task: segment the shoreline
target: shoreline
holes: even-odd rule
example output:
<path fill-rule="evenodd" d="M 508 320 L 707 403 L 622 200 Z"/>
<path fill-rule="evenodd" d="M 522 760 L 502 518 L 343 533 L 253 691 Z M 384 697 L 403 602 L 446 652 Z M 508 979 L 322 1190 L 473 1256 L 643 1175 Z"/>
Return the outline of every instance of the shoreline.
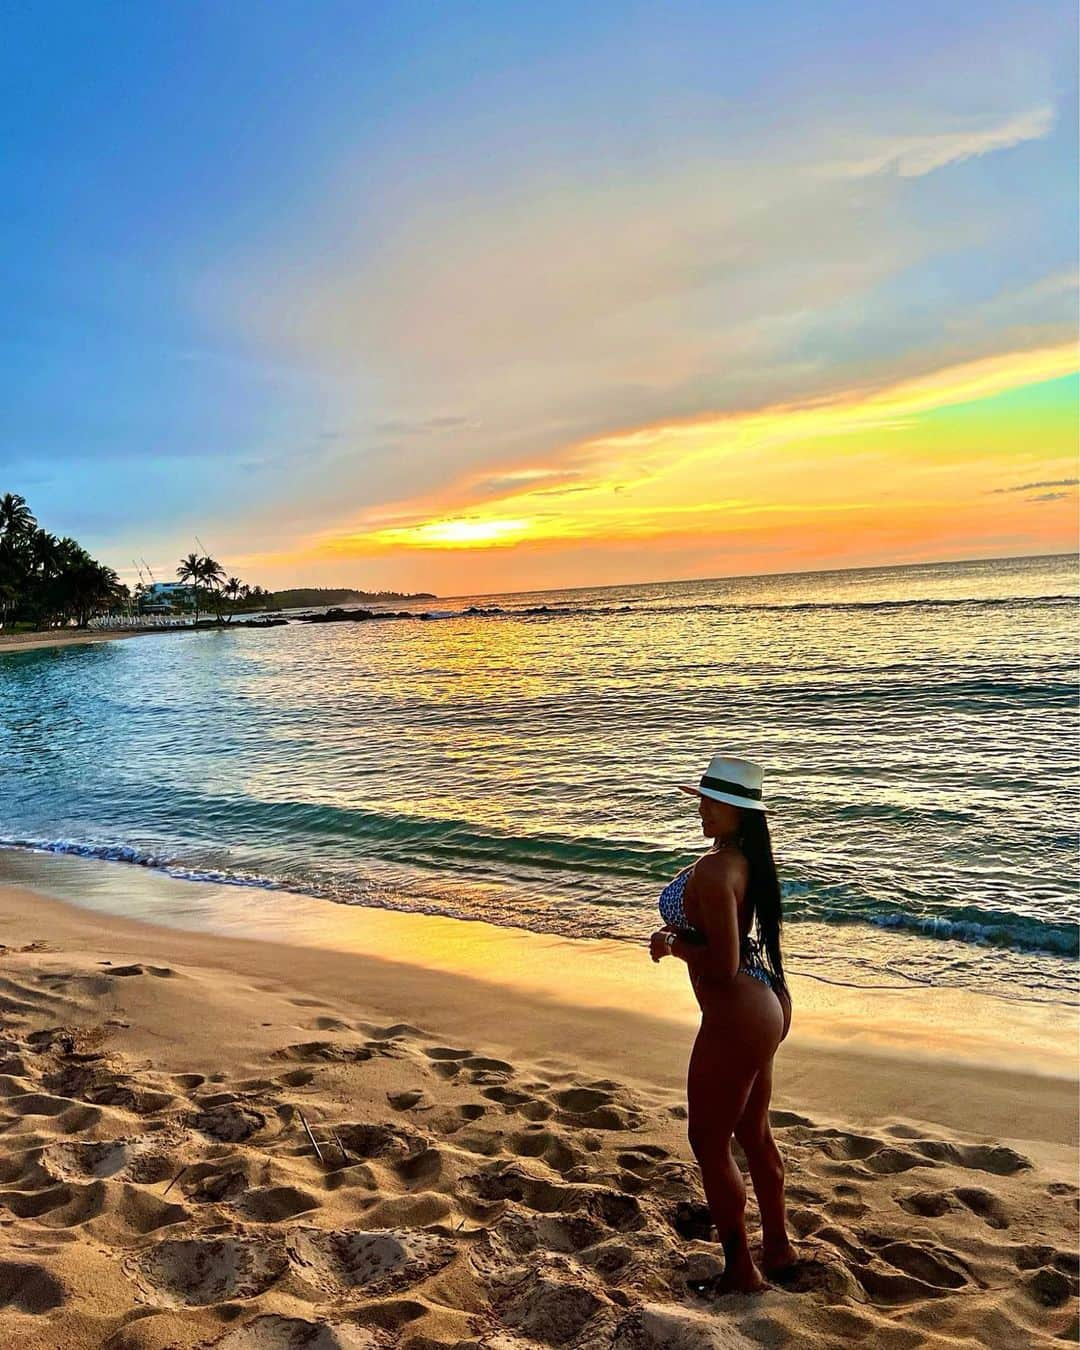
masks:
<path fill-rule="evenodd" d="M 207 965 L 301 969 L 319 979 L 330 965 L 342 986 L 362 985 L 383 999 L 379 1015 L 392 1016 L 396 994 L 421 983 L 434 1003 L 436 1021 L 457 1036 L 476 1037 L 489 1025 L 491 1007 L 512 1002 L 523 1023 L 540 1010 L 557 1022 L 559 1044 L 568 1036 L 611 1062 L 593 1062 L 596 1070 L 634 1076 L 634 1063 L 653 1079 L 678 1088 L 700 1016 L 679 962 L 651 963 L 646 952 L 614 939 L 571 939 L 462 919 L 362 906 L 343 906 L 286 891 L 257 892 L 254 904 L 245 888 L 180 880 L 115 863 L 0 849 L 0 916 L 29 942 L 35 937 L 10 909 L 12 894 L 28 907 L 59 906 L 51 913 L 86 938 L 103 931 L 160 954 L 189 944 Z M 895 1075 L 902 1076 L 912 1113 L 928 1123 L 961 1129 L 971 1115 L 954 1078 L 982 1082 L 987 1132 L 1009 1132 L 1016 1098 L 1034 1103 L 1024 1138 L 1071 1146 L 1080 1142 L 1080 1119 L 1062 1107 L 1075 1102 L 1080 1009 L 1050 1004 L 1011 1004 L 971 990 L 917 987 L 907 990 L 840 987 L 793 974 L 791 984 L 796 1013 L 776 1087 L 820 1111 L 871 1121 L 891 1106 Z M 596 1030 L 600 1020 L 621 1031 L 613 1045 Z M 541 1054 L 546 1030 L 528 1043 Z M 862 1065 L 863 1080 L 851 1076 Z"/>
<path fill-rule="evenodd" d="M 797 1265 L 759 1296 L 696 1294 L 686 1281 L 711 1280 L 723 1268 L 686 1138 L 684 1071 L 696 1020 L 674 979 L 649 1001 L 640 982 L 619 998 L 613 944 L 576 942 L 391 911 L 356 913 L 331 935 L 269 915 L 257 938 L 242 907 L 208 930 L 198 904 L 172 912 L 173 927 L 145 921 L 147 875 L 125 878 L 135 918 L 106 913 L 90 868 L 82 908 L 25 886 L 0 883 L 0 1051 L 0 1340 L 35 1350 L 119 1346 L 126 1350 L 301 1350 L 479 1350 L 609 1346 L 616 1350 L 737 1350 L 783 1342 L 824 1350 L 853 1343 L 1059 1346 L 1076 1322 L 1076 1082 L 1071 1076 L 994 1064 L 1008 1039 L 992 1027 L 943 1028 L 958 1007 L 920 1005 L 904 1039 L 877 1044 L 852 1006 L 813 1008 L 799 988 L 795 1029 L 778 1056 L 772 1122 L 784 1159 Z M 982 1063 L 957 1060 L 961 1030 L 990 1056 Z M 760 1232 L 752 1193 L 747 1214 L 752 1243 Z"/>
<path fill-rule="evenodd" d="M 78 646 L 137 637 L 156 636 L 193 630 L 178 627 L 154 629 L 57 630 L 50 632 L 0 634 L 0 656 L 13 652 L 20 652 L 55 647 Z"/>

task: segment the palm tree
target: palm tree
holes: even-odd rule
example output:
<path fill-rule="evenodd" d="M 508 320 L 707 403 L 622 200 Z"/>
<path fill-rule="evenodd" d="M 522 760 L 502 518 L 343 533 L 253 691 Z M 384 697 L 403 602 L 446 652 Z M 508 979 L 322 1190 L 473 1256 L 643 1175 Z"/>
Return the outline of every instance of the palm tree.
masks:
<path fill-rule="evenodd" d="M 194 596 L 195 620 L 196 625 L 199 617 L 199 586 L 202 580 L 202 560 L 196 553 L 192 552 L 180 561 L 177 571 L 177 575 L 180 581 L 185 582 L 191 587 Z"/>
<path fill-rule="evenodd" d="M 20 495 L 7 492 L 0 499 L 0 534 L 12 539 L 21 539 L 30 535 L 36 526 L 37 522 L 24 498 Z"/>
<path fill-rule="evenodd" d="M 245 589 L 244 585 L 238 577 L 233 576 L 228 578 L 221 589 L 222 595 L 230 601 L 231 608 L 226 622 L 231 622 L 234 615 L 237 604 Z"/>
<path fill-rule="evenodd" d="M 47 627 L 73 619 L 84 628 L 95 615 L 114 608 L 128 598 L 128 589 L 120 584 L 115 572 L 92 558 L 73 538 L 58 539 L 40 527 L 23 497 L 14 493 L 0 494 L 0 627 L 10 619 L 29 620 L 37 626 Z"/>
<path fill-rule="evenodd" d="M 222 595 L 222 583 L 225 577 L 225 569 L 220 563 L 208 556 L 201 558 L 202 576 L 209 592 L 217 615 L 218 623 L 223 622 L 221 603 Z"/>
<path fill-rule="evenodd" d="M 189 583 L 192 587 L 195 598 L 195 622 L 198 623 L 200 586 L 209 592 L 210 598 L 216 610 L 219 622 L 222 622 L 221 599 L 221 583 L 226 571 L 220 563 L 208 556 L 202 556 L 192 553 L 181 560 L 177 572 L 178 579 Z"/>

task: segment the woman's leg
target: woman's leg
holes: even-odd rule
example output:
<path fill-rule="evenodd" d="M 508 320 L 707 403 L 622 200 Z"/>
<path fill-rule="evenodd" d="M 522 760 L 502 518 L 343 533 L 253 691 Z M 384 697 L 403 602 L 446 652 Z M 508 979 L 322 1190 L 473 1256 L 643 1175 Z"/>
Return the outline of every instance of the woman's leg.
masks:
<path fill-rule="evenodd" d="M 746 1195 L 744 1183 L 731 1151 L 732 1135 L 747 1103 L 757 1072 L 752 1062 L 740 1064 L 729 1037 L 711 1029 L 706 1018 L 701 1025 L 691 1056 L 688 1073 L 688 1141 L 699 1163 L 709 1211 L 725 1253 L 725 1269 L 719 1291 L 751 1291 L 762 1287 L 763 1280 L 753 1261 L 747 1241 L 744 1218 Z"/>
<path fill-rule="evenodd" d="M 771 1059 L 755 1080 L 742 1115 L 735 1128 L 735 1135 L 746 1156 L 760 1212 L 763 1232 L 763 1265 L 766 1271 L 778 1269 L 798 1259 L 787 1232 L 784 1190 L 784 1164 L 770 1128 L 768 1111 L 772 1088 L 772 1063 Z"/>

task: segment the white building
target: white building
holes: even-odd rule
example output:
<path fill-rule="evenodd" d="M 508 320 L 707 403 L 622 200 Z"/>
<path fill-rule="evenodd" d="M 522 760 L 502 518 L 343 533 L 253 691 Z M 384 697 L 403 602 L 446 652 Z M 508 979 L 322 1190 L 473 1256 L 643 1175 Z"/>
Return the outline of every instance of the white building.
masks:
<path fill-rule="evenodd" d="M 185 582 L 154 582 L 143 594 L 139 609 L 146 614 L 165 614 L 193 609 L 195 605 L 195 595 L 194 588 Z"/>

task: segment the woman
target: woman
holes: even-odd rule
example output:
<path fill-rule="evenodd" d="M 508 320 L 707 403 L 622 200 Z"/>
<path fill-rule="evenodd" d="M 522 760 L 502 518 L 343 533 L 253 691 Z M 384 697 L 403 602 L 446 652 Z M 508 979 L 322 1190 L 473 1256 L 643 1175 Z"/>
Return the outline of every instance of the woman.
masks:
<path fill-rule="evenodd" d="M 791 1003 L 784 977 L 780 945 L 781 898 L 761 792 L 762 768 L 747 760 L 717 754 L 698 785 L 681 789 L 698 796 L 703 834 L 714 841 L 709 851 L 667 885 L 659 900 L 665 926 L 652 934 L 649 947 L 654 962 L 670 955 L 686 962 L 702 1017 L 688 1069 L 688 1140 L 698 1161 L 710 1214 L 725 1253 L 725 1268 L 717 1292 L 751 1292 L 763 1288 L 763 1277 L 748 1248 L 744 1218 L 746 1191 L 731 1150 L 733 1135 L 745 1152 L 763 1226 L 762 1265 L 767 1274 L 791 1264 L 796 1256 L 786 1229 L 783 1164 L 769 1126 L 768 1110 L 772 1086 L 773 1056 L 790 1027 Z"/>

